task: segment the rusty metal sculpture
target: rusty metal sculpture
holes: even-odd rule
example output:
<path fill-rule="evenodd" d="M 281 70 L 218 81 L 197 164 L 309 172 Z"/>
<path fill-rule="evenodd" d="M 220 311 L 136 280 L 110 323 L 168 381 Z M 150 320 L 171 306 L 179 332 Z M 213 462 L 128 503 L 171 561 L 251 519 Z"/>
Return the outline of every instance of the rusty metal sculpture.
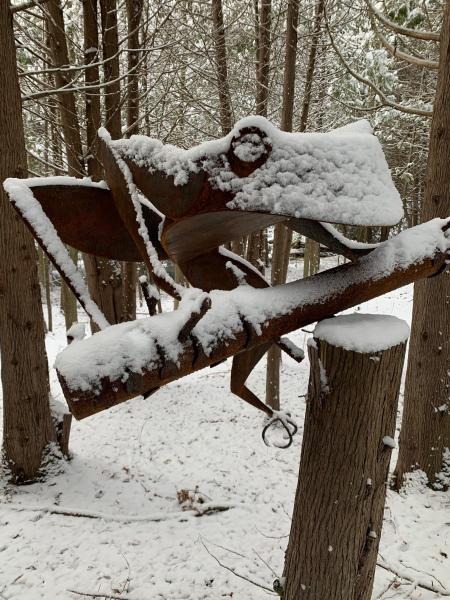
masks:
<path fill-rule="evenodd" d="M 54 226 L 61 241 L 83 252 L 115 260 L 144 262 L 156 286 L 180 301 L 183 291 L 164 270 L 161 262 L 169 259 L 175 262 L 193 287 L 208 293 L 215 289 L 233 292 L 243 282 L 255 289 L 255 302 L 267 297 L 269 284 L 254 268 L 239 257 L 221 249 L 220 245 L 278 223 L 283 223 L 300 233 L 314 239 L 352 262 L 289 286 L 290 294 L 298 293 L 299 302 L 279 311 L 261 325 L 258 331 L 242 309 L 240 316 L 241 325 L 227 335 L 218 336 L 209 352 L 205 351 L 193 329 L 206 314 L 214 315 L 209 296 L 205 295 L 180 326 L 177 335 L 181 350 L 176 358 L 170 357 L 161 343 L 157 344 L 157 357 L 136 371 L 126 368 L 124 373 L 115 377 L 101 377 L 91 385 L 79 386 L 71 382 L 62 362 L 57 367 L 61 385 L 72 412 L 76 418 L 83 418 L 141 394 L 148 396 L 167 383 L 206 366 L 212 366 L 233 355 L 231 391 L 270 417 L 262 435 L 276 421 L 280 421 L 287 435 L 288 447 L 297 428 L 288 415 L 275 412 L 260 400 L 246 385 L 248 375 L 273 343 L 300 362 L 301 356 L 282 335 L 420 278 L 435 275 L 445 268 L 446 252 L 443 248 L 425 254 L 410 264 L 393 264 L 390 270 L 380 263 L 376 245 L 354 245 L 334 232 L 321 221 L 293 215 L 282 210 L 235 206 L 235 191 L 217 185 L 214 175 L 224 164 L 233 177 L 246 180 L 264 166 L 272 151 L 270 137 L 263 128 L 252 125 L 238 128 L 227 142 L 229 148 L 218 153 L 219 165 L 211 166 L 208 154 L 197 158 L 184 181 L 176 182 L 176 175 L 124 152 L 104 134 L 99 137 L 99 157 L 103 165 L 107 186 L 89 185 L 82 181 L 32 181 L 27 186 L 46 218 L 47 228 Z M 101 320 L 61 257 L 40 226 L 35 212 L 23 204 L 10 181 L 5 187 L 19 212 L 91 318 Z M 155 303 L 150 298 L 149 313 L 154 314 Z M 245 152 L 239 151 L 240 144 L 245 144 Z M 391 221 L 371 224 L 392 225 Z M 311 296 L 311 289 L 319 290 Z"/>

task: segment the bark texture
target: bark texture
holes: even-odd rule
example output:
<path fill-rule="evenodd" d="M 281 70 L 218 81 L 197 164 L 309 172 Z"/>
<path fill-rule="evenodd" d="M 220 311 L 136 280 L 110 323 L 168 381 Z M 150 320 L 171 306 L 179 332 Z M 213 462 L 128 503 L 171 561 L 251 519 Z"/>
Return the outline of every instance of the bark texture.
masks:
<path fill-rule="evenodd" d="M 58 94 L 58 100 L 68 165 L 68 175 L 76 177 L 84 176 L 84 158 L 78 117 L 74 92 Z M 60 0 L 49 0 L 47 7 L 48 12 L 47 21 L 48 41 L 53 67 L 63 67 L 70 64 L 63 12 Z M 66 330 L 77 320 L 77 302 L 73 293 L 63 280 L 61 280 L 61 305 L 65 318 Z M 56 87 L 59 88 L 70 85 L 70 75 L 63 71 L 56 70 L 54 76 Z M 77 256 L 76 250 L 70 249 L 71 258 L 76 262 Z"/>
<path fill-rule="evenodd" d="M 117 11 L 116 0 L 100 0 L 101 23 L 102 31 L 103 62 L 104 79 L 108 84 L 104 97 L 105 113 L 106 121 L 105 125 L 114 140 L 122 137 L 121 128 L 121 110 L 120 83 L 119 79 L 120 73 L 118 46 L 118 34 Z"/>
<path fill-rule="evenodd" d="M 256 114 L 267 117 L 269 94 L 269 85 L 271 42 L 272 7 L 271 0 L 255 0 L 254 4 L 255 10 L 256 63 Z M 264 236 L 262 232 L 254 232 L 248 236 L 246 259 L 262 272 L 264 270 L 260 262 L 265 245 L 264 242 Z"/>
<path fill-rule="evenodd" d="M 271 23 L 272 9 L 271 0 L 260 0 L 260 5 L 256 15 L 257 51 L 256 74 L 256 112 L 258 115 L 267 116 L 269 92 L 270 57 L 271 49 Z"/>
<path fill-rule="evenodd" d="M 394 436 L 398 395 L 406 344 L 401 344 L 382 352 L 366 354 L 347 351 L 316 339 L 316 347 L 309 346 L 311 366 L 299 477 L 285 565 L 285 600 L 324 600 L 370 600 L 382 523 L 391 448 L 383 443 L 384 436 Z"/>
<path fill-rule="evenodd" d="M 315 274 L 319 271 L 320 265 L 320 244 L 317 242 L 309 238 L 305 238 L 304 257 L 304 266 L 303 277 L 307 277 L 311 276 Z"/>
<path fill-rule="evenodd" d="M 225 135 L 232 129 L 232 114 L 231 103 L 228 79 L 227 56 L 226 44 L 222 5 L 222 0 L 212 0 L 212 10 L 213 32 L 215 51 L 215 55 L 217 78 L 219 98 L 220 120 L 221 122 L 222 134 Z"/>
<path fill-rule="evenodd" d="M 81 178 L 85 173 L 81 138 L 74 92 L 69 92 L 57 95 L 60 108 L 61 120 L 66 149 L 69 175 Z M 48 37 L 53 67 L 62 67 L 70 65 L 63 13 L 60 0 L 49 0 L 46 4 L 48 15 L 47 21 Z M 59 88 L 70 85 L 70 76 L 64 71 L 56 70 L 54 76 L 56 87 Z"/>
<path fill-rule="evenodd" d="M 139 31 L 143 10 L 143 4 L 142 0 L 127 0 L 126 4 L 127 10 L 128 32 L 128 59 L 127 96 L 127 137 L 139 133 L 139 75 L 137 71 L 139 62 L 140 49 Z M 123 296 L 122 315 L 122 321 L 135 320 L 136 314 L 137 265 L 133 262 L 124 262 L 122 265 L 122 292 Z"/>
<path fill-rule="evenodd" d="M 44 451 L 48 444 L 55 439 L 49 404 L 49 386 L 47 362 L 44 340 L 44 328 L 37 268 L 37 256 L 33 239 L 11 206 L 2 188 L 0 188 L 0 254 L 2 258 L 0 266 L 0 331 L 1 373 L 4 403 L 3 420 L 3 449 L 5 458 L 11 470 L 13 480 L 19 483 L 35 479 L 41 466 Z M 0 126 L 2 134 L 2 151 L 0 155 L 0 180 L 10 177 L 25 177 L 27 170 L 19 85 L 16 68 L 16 59 L 12 19 L 8 0 L 0 0 L 0 59 L 2 67 L 0 71 Z"/>
<path fill-rule="evenodd" d="M 120 264 L 102 258 L 90 255 L 84 254 L 83 257 L 89 291 L 90 295 L 100 308 L 110 323 L 117 323 L 123 320 L 123 297 L 121 271 Z M 85 42 L 85 64 L 94 64 L 85 70 L 86 83 L 92 85 L 99 81 L 98 55 L 99 38 L 98 33 L 98 17 L 97 4 L 95 0 L 83 0 L 83 22 Z M 96 90 L 86 94 L 86 123 L 88 154 L 88 174 L 95 180 L 100 180 L 102 176 L 102 170 L 97 158 L 97 131 L 101 124 L 100 94 Z M 102 27 L 107 35 L 103 40 L 103 59 L 109 59 L 104 68 L 105 81 L 109 81 L 118 76 L 118 64 L 115 57 L 114 41 L 117 37 L 117 31 L 105 31 L 105 29 L 117 25 L 115 14 L 110 15 L 108 11 L 114 11 L 115 7 L 108 1 L 102 3 Z M 113 86 L 108 86 L 105 97 L 107 126 L 113 137 L 120 137 L 120 85 L 117 81 Z M 99 329 L 92 321 L 91 328 L 93 332 Z M 119 98 L 117 94 L 117 86 L 119 86 Z"/>
<path fill-rule="evenodd" d="M 100 81 L 98 64 L 99 60 L 99 53 L 98 48 L 99 44 L 98 29 L 98 13 L 96 0 L 83 0 L 84 56 L 84 61 L 86 65 L 90 65 L 85 70 L 85 80 L 86 86 L 97 85 Z M 92 177 L 94 181 L 99 181 L 102 177 L 102 171 L 101 166 L 97 158 L 97 132 L 101 124 L 100 95 L 97 90 L 91 91 L 85 91 L 85 109 L 87 153 L 86 161 L 88 174 Z"/>
<path fill-rule="evenodd" d="M 299 8 L 299 0 L 289 0 L 286 25 L 286 48 L 283 87 L 283 100 L 281 120 L 281 129 L 285 131 L 292 131 L 293 121 L 294 99 L 296 67 L 296 58 L 298 39 L 297 31 Z M 271 281 L 272 285 L 280 285 L 286 282 L 289 261 L 289 256 L 292 238 L 292 230 L 281 224 L 277 224 L 274 229 Z M 272 345 L 267 354 L 266 395 L 266 403 L 276 410 L 280 410 L 280 373 L 281 351 L 278 346 Z"/>
<path fill-rule="evenodd" d="M 450 275 L 448 270 L 440 276 L 415 283 L 414 294 L 411 337 L 405 386 L 404 411 L 400 439 L 399 456 L 395 472 L 397 488 L 401 488 L 405 473 L 419 468 L 426 473 L 431 484 L 438 488 L 447 487 L 450 470 Z M 445 218 L 450 215 L 450 2 L 447 2 L 442 26 L 438 80 L 431 129 L 422 221 L 437 217 Z M 447 473 L 447 478 L 440 474 L 444 469 Z"/>
<path fill-rule="evenodd" d="M 316 5 L 314 23 L 310 49 L 308 59 L 308 65 L 307 69 L 304 93 L 300 125 L 300 131 L 305 131 L 307 126 L 311 100 L 314 75 L 316 62 L 317 52 L 321 31 L 322 22 L 324 13 L 324 0 L 318 0 Z"/>
<path fill-rule="evenodd" d="M 322 28 L 322 22 L 324 14 L 324 0 L 318 0 L 315 7 L 315 12 L 313 29 L 308 58 L 308 62 L 300 121 L 300 126 L 299 130 L 302 132 L 306 130 L 308 123 L 313 86 L 317 60 L 317 54 Z M 305 239 L 304 262 L 304 277 L 311 276 L 318 272 L 320 265 L 320 245 L 316 240 Z"/>

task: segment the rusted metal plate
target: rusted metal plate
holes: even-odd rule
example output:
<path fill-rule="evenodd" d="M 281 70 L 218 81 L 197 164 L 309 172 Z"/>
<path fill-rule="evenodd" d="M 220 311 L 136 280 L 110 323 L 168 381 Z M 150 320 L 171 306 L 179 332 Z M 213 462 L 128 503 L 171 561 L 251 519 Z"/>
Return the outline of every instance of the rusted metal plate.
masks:
<path fill-rule="evenodd" d="M 104 258 L 123 261 L 143 261 L 138 248 L 124 225 L 117 210 L 110 190 L 92 186 L 80 185 L 44 185 L 31 187 L 33 194 L 42 206 L 43 210 L 54 226 L 63 242 L 83 252 Z M 161 218 L 154 212 L 144 206 L 145 220 L 156 241 L 158 228 Z M 158 245 L 161 258 L 165 256 L 163 249 Z"/>
<path fill-rule="evenodd" d="M 281 222 L 285 221 L 285 217 L 268 214 L 226 211 L 222 212 L 206 212 L 174 222 L 165 222 L 161 238 L 161 242 L 168 255 L 177 262 L 185 262 L 199 255 L 210 251 L 220 245 L 240 238 L 251 233 Z"/>

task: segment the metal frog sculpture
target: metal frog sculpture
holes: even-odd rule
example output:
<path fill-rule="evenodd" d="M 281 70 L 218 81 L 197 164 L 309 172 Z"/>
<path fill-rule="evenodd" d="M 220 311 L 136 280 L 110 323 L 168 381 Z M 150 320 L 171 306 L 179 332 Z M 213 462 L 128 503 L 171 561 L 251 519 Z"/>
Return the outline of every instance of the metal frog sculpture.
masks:
<path fill-rule="evenodd" d="M 184 151 L 139 135 L 127 140 L 111 140 L 105 129 L 99 132 L 98 157 L 103 166 L 106 185 L 70 178 L 7 180 L 5 186 L 14 205 L 91 318 L 103 329 L 109 325 L 87 293 L 84 282 L 66 258 L 64 244 L 93 255 L 114 260 L 144 262 L 155 284 L 174 298 L 181 300 L 186 290 L 171 278 L 163 264 L 168 258 L 177 264 L 192 287 L 208 292 L 215 290 L 233 290 L 241 284 L 262 289 L 271 285 L 251 264 L 220 246 L 280 222 L 357 264 L 361 257 L 373 252 L 378 246 L 359 244 L 345 238 L 325 222 L 358 225 L 390 226 L 402 217 L 402 208 L 379 143 L 365 121 L 325 134 L 289 134 L 280 131 L 263 118 L 253 117 L 239 122 L 227 137 Z M 297 428 L 289 415 L 274 411 L 260 400 L 246 385 L 248 375 L 271 345 L 276 344 L 299 362 L 303 354 L 277 333 L 295 330 L 299 325 L 311 322 L 422 276 L 434 274 L 444 265 L 442 256 L 423 257 L 427 266 L 404 275 L 395 266 L 389 285 L 380 286 L 372 275 L 341 292 L 336 288 L 335 297 L 346 300 L 323 305 L 319 296 L 299 320 L 295 318 L 295 310 L 282 315 L 287 325 L 274 326 L 274 332 L 258 336 L 247 321 L 244 341 L 237 335 L 207 356 L 189 333 L 210 308 L 210 299 L 205 295 L 199 310 L 193 312 L 179 331 L 179 340 L 196 346 L 188 357 L 172 365 L 160 347 L 158 373 L 127 373 L 127 377 L 112 382 L 102 379 L 90 390 L 73 389 L 61 369 L 58 376 L 75 417 L 82 418 L 139 394 L 150 395 L 166 382 L 234 355 L 231 376 L 231 391 L 270 417 L 263 433 L 276 421 L 280 421 L 287 435 L 288 447 Z M 348 264 L 331 271 L 328 280 L 351 272 Z M 150 314 L 154 313 L 155 302 L 149 302 Z M 316 281 L 320 274 L 306 281 Z"/>

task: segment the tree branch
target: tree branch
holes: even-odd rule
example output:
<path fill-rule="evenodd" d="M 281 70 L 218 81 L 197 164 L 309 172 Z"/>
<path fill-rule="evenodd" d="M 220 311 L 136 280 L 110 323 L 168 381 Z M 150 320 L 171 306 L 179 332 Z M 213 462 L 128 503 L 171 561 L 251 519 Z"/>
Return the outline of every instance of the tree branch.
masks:
<path fill-rule="evenodd" d="M 428 583 L 422 580 L 412 576 L 402 570 L 397 569 L 387 564 L 382 561 L 378 561 L 377 566 L 395 575 L 399 578 L 410 582 L 421 588 L 435 593 L 441 596 L 450 596 L 450 591 L 440 585 L 436 585 L 432 582 Z"/>
<path fill-rule="evenodd" d="M 273 595 L 275 595 L 272 589 L 265 586 L 239 573 L 232 567 L 230 567 L 221 562 L 209 549 L 206 545 L 202 538 L 200 537 L 201 542 L 206 551 L 221 567 L 230 572 L 235 576 L 247 582 L 268 592 Z"/>
<path fill-rule="evenodd" d="M 336 45 L 330 30 L 327 17 L 325 17 L 325 21 L 327 30 L 331 44 L 339 59 L 350 75 L 360 82 L 367 86 L 378 95 L 383 105 L 388 106 L 394 109 L 407 114 L 413 114 L 419 116 L 431 117 L 433 113 L 432 111 L 425 110 L 417 108 L 409 107 L 404 106 L 388 99 L 384 93 L 370 80 L 360 75 L 351 68 Z"/>
<path fill-rule="evenodd" d="M 48 0 L 30 0 L 18 5 L 10 5 L 10 9 L 11 13 L 15 14 L 15 13 L 26 10 L 35 6 L 38 6 L 46 2 Z"/>
<path fill-rule="evenodd" d="M 388 19 L 381 13 L 371 4 L 370 0 L 365 0 L 369 10 L 379 21 L 389 29 L 396 33 L 417 39 L 429 41 L 439 41 L 440 37 L 438 33 L 427 31 L 416 30 L 402 27 L 393 22 Z"/>
<path fill-rule="evenodd" d="M 372 17 L 371 19 L 375 33 L 383 46 L 389 53 L 393 57 L 411 64 L 424 68 L 435 70 L 439 69 L 439 62 L 418 57 L 409 54 L 397 49 L 396 46 L 392 45 L 387 39 L 379 30 L 376 25 L 375 21 Z"/>

